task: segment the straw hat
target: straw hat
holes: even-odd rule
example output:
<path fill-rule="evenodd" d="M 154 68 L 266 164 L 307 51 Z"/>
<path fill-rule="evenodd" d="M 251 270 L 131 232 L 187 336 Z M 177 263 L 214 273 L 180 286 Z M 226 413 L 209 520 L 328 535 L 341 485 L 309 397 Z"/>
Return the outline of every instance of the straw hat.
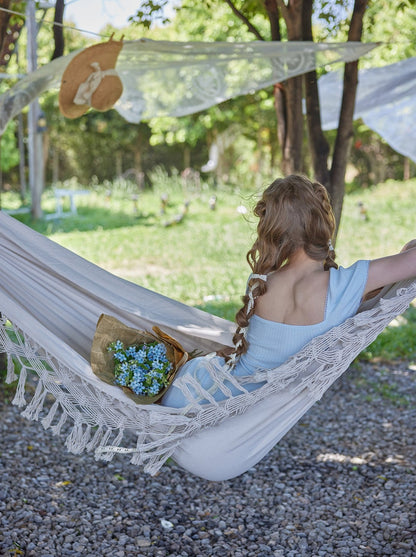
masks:
<path fill-rule="evenodd" d="M 115 69 L 116 62 L 123 44 L 122 40 L 114 41 L 111 37 L 108 42 L 97 44 L 85 49 L 73 58 L 66 68 L 62 77 L 59 98 L 59 105 L 61 113 L 68 118 L 74 119 L 80 117 L 92 107 L 100 111 L 109 110 L 121 96 L 123 89 L 122 83 Z"/>

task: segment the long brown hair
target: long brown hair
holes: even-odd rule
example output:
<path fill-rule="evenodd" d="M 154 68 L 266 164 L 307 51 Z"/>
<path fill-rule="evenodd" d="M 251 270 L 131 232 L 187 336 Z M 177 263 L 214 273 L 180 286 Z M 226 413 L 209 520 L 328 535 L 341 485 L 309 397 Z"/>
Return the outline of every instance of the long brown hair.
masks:
<path fill-rule="evenodd" d="M 332 243 L 335 227 L 335 220 L 328 193 L 325 187 L 317 182 L 313 182 L 301 175 L 290 175 L 285 178 L 276 179 L 264 192 L 254 208 L 254 214 L 259 218 L 256 240 L 246 256 L 253 273 L 257 275 L 266 275 L 281 268 L 298 249 L 302 248 L 309 257 L 318 261 L 324 261 L 324 268 L 337 267 Z M 225 350 L 222 354 L 230 364 L 248 350 L 248 343 L 245 337 L 245 331 L 255 310 L 255 299 L 267 292 L 267 280 L 256 277 L 249 280 L 246 295 L 242 297 L 243 305 L 236 315 L 237 328 L 233 338 L 234 348 Z"/>

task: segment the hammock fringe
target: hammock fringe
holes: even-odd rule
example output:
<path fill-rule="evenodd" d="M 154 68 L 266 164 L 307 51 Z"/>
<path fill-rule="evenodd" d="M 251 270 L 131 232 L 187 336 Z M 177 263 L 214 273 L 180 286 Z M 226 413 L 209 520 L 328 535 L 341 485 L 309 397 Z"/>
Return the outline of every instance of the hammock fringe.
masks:
<path fill-rule="evenodd" d="M 15 396 L 12 402 L 13 405 L 20 407 L 24 407 L 27 403 L 25 397 L 25 387 L 27 376 L 27 370 L 25 366 L 23 366 L 20 371 L 19 376 L 18 384 L 16 390 Z"/>
<path fill-rule="evenodd" d="M 7 371 L 6 380 L 5 380 L 7 384 L 11 384 L 12 383 L 18 379 L 18 375 L 15 372 L 15 368 L 13 359 L 11 354 L 7 354 Z"/>

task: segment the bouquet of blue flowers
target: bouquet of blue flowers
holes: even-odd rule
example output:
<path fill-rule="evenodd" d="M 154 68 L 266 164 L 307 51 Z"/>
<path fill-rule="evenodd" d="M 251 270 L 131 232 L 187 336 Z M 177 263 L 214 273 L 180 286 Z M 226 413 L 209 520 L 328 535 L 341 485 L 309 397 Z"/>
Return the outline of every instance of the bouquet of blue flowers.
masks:
<path fill-rule="evenodd" d="M 132 345 L 125 347 L 121 340 L 117 340 L 109 344 L 108 351 L 113 353 L 113 357 L 116 363 L 114 367 L 115 383 L 128 388 L 138 395 L 158 395 L 160 391 L 168 385 L 169 374 L 172 369 L 172 364 L 167 357 L 167 353 L 166 346 L 161 342 L 154 341 L 137 345 Z"/>
<path fill-rule="evenodd" d="M 140 404 L 155 403 L 163 396 L 172 382 L 178 370 L 188 360 L 188 354 L 176 340 L 162 331 L 157 327 L 153 327 L 153 332 L 144 331 L 128 327 L 112 316 L 102 314 L 98 322 L 91 349 L 91 368 L 98 377 L 107 383 L 121 387 L 127 396 Z"/>

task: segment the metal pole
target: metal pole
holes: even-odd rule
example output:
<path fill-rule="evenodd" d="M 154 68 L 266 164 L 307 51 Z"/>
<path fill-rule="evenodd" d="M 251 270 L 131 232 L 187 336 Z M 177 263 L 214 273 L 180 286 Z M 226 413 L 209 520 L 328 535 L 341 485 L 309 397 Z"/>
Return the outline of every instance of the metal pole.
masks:
<path fill-rule="evenodd" d="M 32 216 L 36 219 L 41 218 L 42 214 L 41 205 L 41 196 L 43 188 L 43 161 L 42 144 L 38 136 L 37 125 L 40 113 L 39 101 L 36 99 L 29 105 L 28 120 L 28 144 L 29 166 L 29 185 L 31 193 L 32 205 Z M 35 71 L 37 67 L 37 35 L 35 0 L 27 0 L 26 11 L 27 41 L 27 55 L 28 73 Z"/>

